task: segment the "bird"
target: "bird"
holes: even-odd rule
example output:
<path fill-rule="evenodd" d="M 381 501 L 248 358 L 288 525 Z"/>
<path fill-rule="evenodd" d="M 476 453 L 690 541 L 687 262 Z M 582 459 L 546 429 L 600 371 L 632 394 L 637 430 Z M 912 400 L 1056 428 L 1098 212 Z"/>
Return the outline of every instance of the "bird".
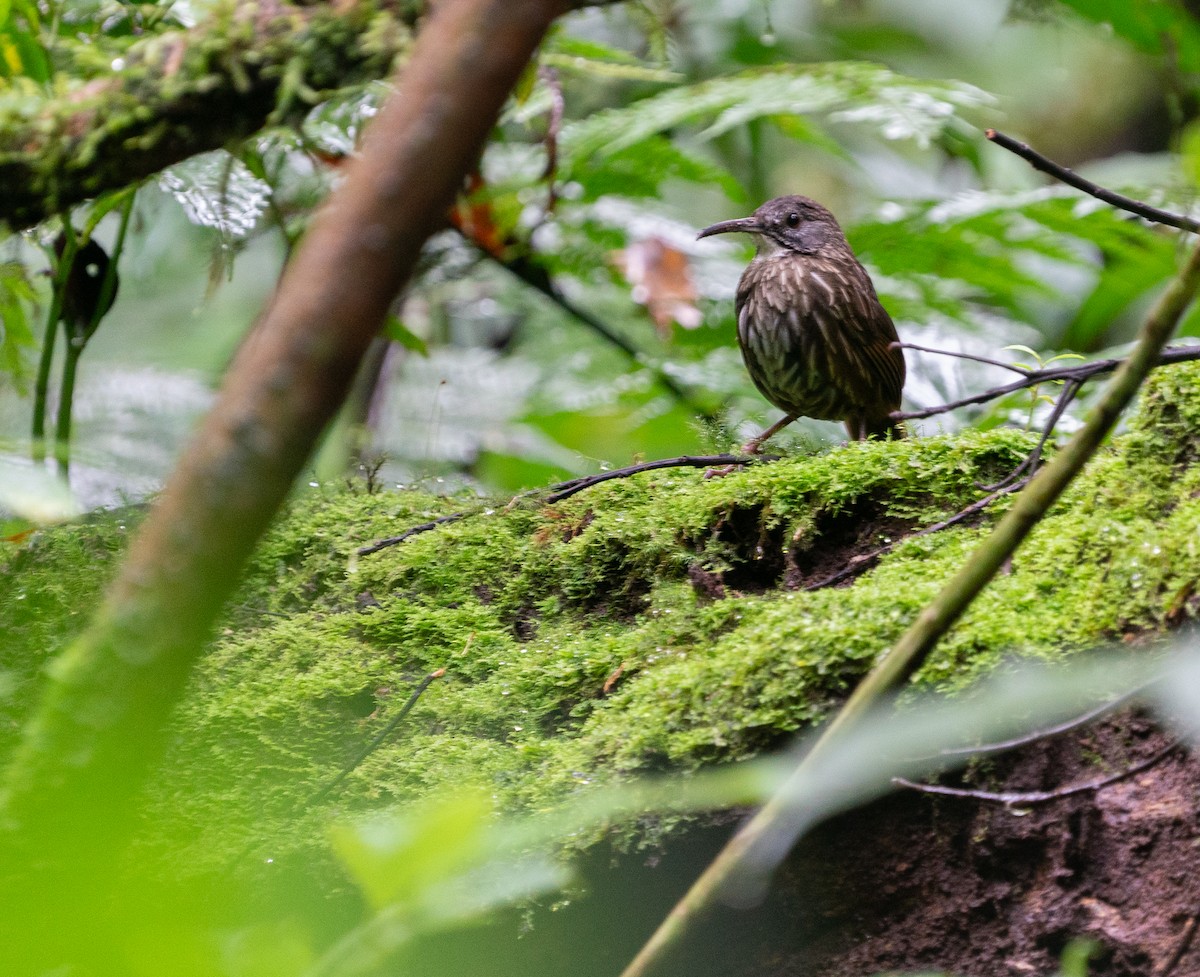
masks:
<path fill-rule="evenodd" d="M 805 196 L 787 194 L 762 204 L 751 216 L 712 224 L 699 232 L 698 239 L 724 233 L 750 233 L 756 238 L 758 252 L 741 276 L 736 293 L 737 337 L 748 373 L 762 395 L 786 415 L 743 447 L 745 454 L 758 454 L 763 443 L 800 416 L 843 421 L 851 440 L 905 437 L 905 427 L 889 415 L 898 410 L 907 369 L 895 325 L 879 300 L 869 274 L 856 257 L 834 215 L 823 205 Z"/>

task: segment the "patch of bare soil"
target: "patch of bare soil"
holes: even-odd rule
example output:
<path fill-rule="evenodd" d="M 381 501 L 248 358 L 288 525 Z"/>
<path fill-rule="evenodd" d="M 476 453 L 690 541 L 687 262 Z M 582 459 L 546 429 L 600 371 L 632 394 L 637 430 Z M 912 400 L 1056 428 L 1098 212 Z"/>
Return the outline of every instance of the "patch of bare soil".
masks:
<path fill-rule="evenodd" d="M 1200 974 L 1200 940 L 1192 940 L 1200 905 L 1200 765 L 1180 747 L 1148 770 L 1098 789 L 1024 807 L 906 792 L 898 793 L 823 827 L 800 846 L 782 871 L 767 902 L 748 914 L 721 913 L 712 923 L 730 934 L 756 932 L 753 951 L 730 954 L 714 969 L 711 947 L 688 973 L 846 977 L 886 972 L 936 971 L 972 977 L 1052 975 L 1068 942 L 1081 937 L 1095 942 L 1089 973 L 1095 977 L 1162 977 Z M 971 771 L 956 784 L 995 791 L 1053 791 L 1127 769 L 1168 746 L 1171 739 L 1143 717 L 1126 714 L 1074 735 L 1037 743 Z"/>
<path fill-rule="evenodd" d="M 1094 941 L 1091 977 L 1193 977 L 1200 974 L 1200 937 L 1193 940 L 1200 904 L 1200 764 L 1181 747 L 1150 768 L 1104 787 L 1025 807 L 902 791 L 826 824 L 805 839 L 780 869 L 766 898 L 753 907 L 714 910 L 662 973 L 697 977 L 863 977 L 870 974 L 933 972 L 972 977 L 1024 977 L 1055 974 L 1065 945 L 1077 937 Z M 510 952 L 496 954 L 494 975 L 544 973 L 615 977 L 735 828 L 729 821 L 673 835 L 652 855 L 595 849 L 580 862 L 587 893 L 505 923 L 493 919 L 488 940 L 496 940 L 496 927 L 524 931 Z M 946 783 L 993 791 L 1053 791 L 1127 770 L 1170 744 L 1170 736 L 1139 714 L 1124 713 L 1081 731 L 1036 743 L 982 764 Z M 444 973 L 482 933 L 463 934 L 438 961 Z"/>

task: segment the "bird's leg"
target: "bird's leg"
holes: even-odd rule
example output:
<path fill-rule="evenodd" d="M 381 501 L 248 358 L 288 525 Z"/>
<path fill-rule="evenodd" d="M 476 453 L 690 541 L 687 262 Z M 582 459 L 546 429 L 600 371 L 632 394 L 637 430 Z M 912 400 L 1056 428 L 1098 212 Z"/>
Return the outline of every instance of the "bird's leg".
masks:
<path fill-rule="evenodd" d="M 762 445 L 782 429 L 796 420 L 799 414 L 789 413 L 756 437 L 747 442 L 742 448 L 743 454 L 752 455 L 760 453 Z"/>
<path fill-rule="evenodd" d="M 763 432 L 743 445 L 741 450 L 744 455 L 756 455 L 760 453 L 762 444 L 779 431 L 797 419 L 798 414 L 787 414 L 782 418 Z M 731 473 L 738 465 L 728 465 L 720 468 L 708 469 L 705 473 L 704 478 L 722 477 Z"/>

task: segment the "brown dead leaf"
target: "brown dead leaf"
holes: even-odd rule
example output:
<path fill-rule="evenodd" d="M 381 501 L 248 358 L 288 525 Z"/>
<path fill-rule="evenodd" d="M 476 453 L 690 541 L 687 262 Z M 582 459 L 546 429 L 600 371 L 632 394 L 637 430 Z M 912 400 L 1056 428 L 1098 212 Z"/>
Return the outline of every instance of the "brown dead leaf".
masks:
<path fill-rule="evenodd" d="M 647 308 L 660 334 L 665 339 L 670 337 L 673 322 L 686 329 L 698 328 L 703 318 L 696 304 L 697 293 L 692 278 L 688 256 L 661 238 L 653 236 L 630 244 L 625 250 L 612 253 L 612 261 L 631 286 L 631 295 L 634 300 Z"/>

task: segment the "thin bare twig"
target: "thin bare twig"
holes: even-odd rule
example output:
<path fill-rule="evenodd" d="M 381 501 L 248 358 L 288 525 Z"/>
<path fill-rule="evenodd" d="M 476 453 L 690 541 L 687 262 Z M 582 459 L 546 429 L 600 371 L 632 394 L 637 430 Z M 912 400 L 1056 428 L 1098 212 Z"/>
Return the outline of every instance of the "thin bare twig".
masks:
<path fill-rule="evenodd" d="M 817 582 L 803 587 L 804 591 L 815 591 L 835 584 L 863 573 L 875 565 L 879 558 L 889 553 L 901 542 L 940 531 L 962 522 L 985 509 L 999 497 L 1019 491 L 1028 482 L 1027 478 L 1015 484 L 1000 487 L 943 520 L 906 535 L 900 540 L 888 543 L 867 554 L 862 555 L 840 570 Z"/>
<path fill-rule="evenodd" d="M 403 707 L 365 747 L 328 782 L 314 793 L 308 802 L 309 806 L 317 804 L 329 795 L 375 751 L 412 711 L 420 697 L 434 681 L 444 676 L 446 668 L 439 668 L 425 676 L 415 688 Z"/>
<path fill-rule="evenodd" d="M 976 746 L 945 748 L 934 755 L 921 758 L 970 756 L 975 757 L 999 754 L 1036 742 L 1054 737 L 1089 724 L 1095 720 L 1112 712 L 1129 701 L 1143 695 L 1147 689 L 1162 679 L 1154 679 L 1061 723 L 1036 730 L 1018 737 Z"/>
<path fill-rule="evenodd" d="M 981 487 L 984 491 L 994 491 L 1012 484 L 1026 472 L 1033 474 L 1037 470 L 1046 444 L 1053 433 L 1062 415 L 1077 393 L 1081 385 L 1079 381 L 1072 380 L 1066 382 L 1043 429 L 1037 445 L 1011 473 L 999 482 Z"/>
<path fill-rule="evenodd" d="M 625 477 L 647 471 L 673 467 L 706 467 L 716 465 L 747 465 L 765 461 L 776 460 L 778 456 L 765 455 L 749 456 L 726 454 L 701 456 L 685 456 L 642 463 L 578 478 L 555 486 L 551 493 L 543 500 L 549 504 L 558 502 L 596 484 L 612 479 Z"/>
<path fill-rule="evenodd" d="M 1011 792 L 995 792 L 918 783 L 901 777 L 892 778 L 891 784 L 924 793 L 971 799 L 1010 806 L 1031 806 L 1054 801 L 1082 793 L 1095 792 L 1142 772 L 1156 765 L 1180 746 L 1182 740 L 1178 738 L 1149 758 L 1118 773 L 1082 783 L 1049 791 Z"/>
<path fill-rule="evenodd" d="M 1026 160 L 1036 169 L 1117 208 L 1134 214 L 1147 220 L 1195 233 L 1200 232 L 1200 222 L 1188 217 L 1160 209 L 1103 187 L 1078 175 L 1073 171 L 1051 160 L 1027 145 L 993 129 L 986 129 L 985 134 L 989 140 Z"/>
<path fill-rule="evenodd" d="M 1030 369 L 981 355 L 964 352 L 938 349 L 905 342 L 895 342 L 890 344 L 891 348 L 911 349 L 917 351 L 969 360 L 995 366 L 1025 376 L 1030 374 Z"/>
<path fill-rule="evenodd" d="M 1129 361 L 1125 359 L 1106 359 L 1083 363 L 1072 366 L 1058 366 L 1030 372 L 1021 379 L 1008 384 L 1000 385 L 962 399 L 918 410 L 893 412 L 890 416 L 894 420 L 906 420 L 923 419 L 949 412 L 959 408 L 988 402 L 1018 391 L 1053 381 L 1074 381 L 1080 384 L 1086 383 L 1096 377 L 1113 372 Z M 1200 345 L 1168 347 L 1160 351 L 1156 357 L 1155 366 L 1200 360 Z"/>
<path fill-rule="evenodd" d="M 555 212 L 558 200 L 558 147 L 565 109 L 565 102 L 562 86 L 557 70 L 547 66 L 541 66 L 538 70 L 539 76 L 549 90 L 551 100 L 544 143 L 546 148 L 546 162 L 542 177 L 548 182 L 547 197 L 544 218 Z"/>
<path fill-rule="evenodd" d="M 461 520 L 482 510 L 467 510 L 441 516 L 413 527 L 398 535 L 379 540 L 374 543 L 361 547 L 356 551 L 357 555 L 362 556 L 369 555 L 384 549 L 404 542 L 414 536 L 434 529 L 441 525 Z"/>
<path fill-rule="evenodd" d="M 678 467 L 704 467 L 723 464 L 745 465 L 777 460 L 777 455 L 749 456 L 722 454 L 703 456 L 682 456 L 637 464 L 564 481 L 552 486 L 542 500 L 546 504 L 554 504 L 595 485 L 612 479 L 628 477 L 647 471 Z M 473 509 L 448 514 L 415 526 L 396 536 L 386 538 L 360 548 L 356 551 L 359 556 L 365 556 L 404 542 L 414 536 L 434 529 L 441 525 L 453 522 L 489 511 L 484 507 L 480 506 Z M 539 496 L 543 490 L 533 490 L 517 494 L 509 504 L 509 508 L 518 500 Z"/>

